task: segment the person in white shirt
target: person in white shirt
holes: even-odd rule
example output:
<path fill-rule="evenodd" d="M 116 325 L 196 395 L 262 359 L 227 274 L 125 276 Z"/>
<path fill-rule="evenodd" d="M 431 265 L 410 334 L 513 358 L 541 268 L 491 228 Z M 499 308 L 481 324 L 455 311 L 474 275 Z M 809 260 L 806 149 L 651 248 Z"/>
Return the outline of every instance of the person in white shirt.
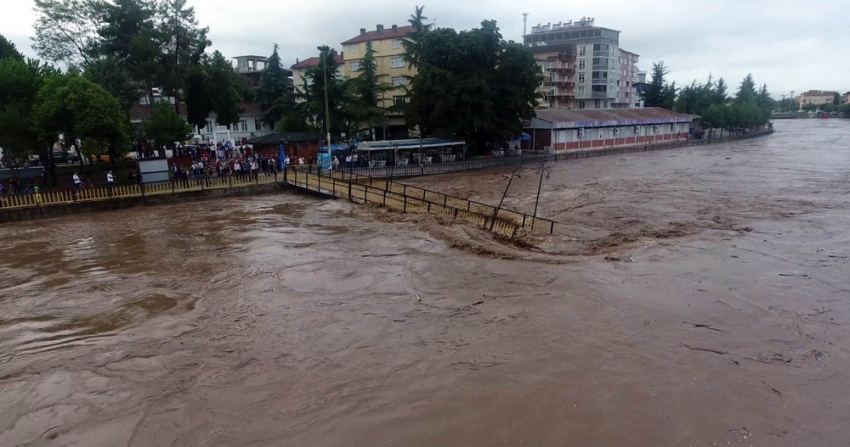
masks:
<path fill-rule="evenodd" d="M 82 183 L 80 177 L 77 172 L 74 172 L 73 176 L 73 180 L 75 189 L 80 190 L 82 185 Z"/>
<path fill-rule="evenodd" d="M 108 171 L 106 177 L 107 182 L 108 194 L 111 198 L 113 192 L 114 178 L 112 171 Z"/>

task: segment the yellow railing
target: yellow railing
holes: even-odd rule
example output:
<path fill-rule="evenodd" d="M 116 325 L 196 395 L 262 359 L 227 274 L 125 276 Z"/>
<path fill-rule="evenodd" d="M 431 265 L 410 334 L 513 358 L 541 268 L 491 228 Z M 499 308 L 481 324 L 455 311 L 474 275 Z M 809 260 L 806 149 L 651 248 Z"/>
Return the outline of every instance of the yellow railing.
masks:
<path fill-rule="evenodd" d="M 332 171 L 323 170 L 320 177 L 309 169 L 305 172 L 302 168 L 296 167 L 289 170 L 287 179 L 291 182 L 297 179 L 299 186 L 309 185 L 308 189 L 316 191 L 321 181 L 321 188 L 323 193 L 332 194 L 329 190 L 334 183 L 346 185 L 351 182 L 353 190 L 352 195 L 359 201 L 369 201 L 361 195 L 363 191 L 357 186 L 367 186 L 371 189 L 390 192 L 394 197 L 405 197 L 409 207 L 414 207 L 420 204 L 431 204 L 432 208 L 437 205 L 450 210 L 457 210 L 474 214 L 496 222 L 505 222 L 514 224 L 529 231 L 547 234 L 553 234 L 555 226 L 554 221 L 514 211 L 460 198 L 386 179 L 381 179 L 354 174 L 342 170 Z M 334 191 L 333 196 L 347 198 L 347 185 L 344 194 L 340 195 Z M 441 213 L 438 209 L 435 213 Z"/>
<path fill-rule="evenodd" d="M 487 229 L 497 234 L 507 237 L 514 237 L 522 226 L 520 222 L 502 219 L 502 214 L 494 219 L 494 208 L 482 209 L 472 205 L 475 203 L 456 198 L 452 204 L 443 194 L 429 196 L 429 192 L 418 188 L 416 190 L 425 192 L 419 197 L 411 195 L 409 191 L 404 191 L 404 185 L 384 182 L 373 182 L 372 185 L 350 181 L 339 174 L 327 176 L 296 170 L 292 170 L 287 173 L 287 182 L 295 186 L 360 203 L 371 203 L 407 213 L 416 213 L 440 215 L 462 220 Z"/>
<path fill-rule="evenodd" d="M 249 175 L 197 180 L 193 179 L 141 185 L 137 184 L 126 184 L 116 185 L 111 188 L 107 187 L 86 188 L 78 190 L 47 191 L 25 194 L 0 195 L 0 209 L 4 209 L 47 206 L 79 202 L 87 202 L 146 196 L 150 195 L 173 194 L 211 189 L 241 188 L 250 186 L 275 183 L 283 179 L 281 174 L 276 175 L 268 175 L 261 173 L 256 176 Z"/>

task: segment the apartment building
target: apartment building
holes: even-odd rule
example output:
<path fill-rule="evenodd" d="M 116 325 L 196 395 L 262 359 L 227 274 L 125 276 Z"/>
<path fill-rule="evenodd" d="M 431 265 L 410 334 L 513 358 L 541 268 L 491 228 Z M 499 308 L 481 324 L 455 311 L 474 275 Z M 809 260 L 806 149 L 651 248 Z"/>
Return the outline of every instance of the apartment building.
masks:
<path fill-rule="evenodd" d="M 582 18 L 580 21 L 532 26 L 531 33 L 524 36 L 524 45 L 533 52 L 544 74 L 542 89 L 547 105 L 552 108 L 598 109 L 635 107 L 633 87 L 636 79 L 638 56 L 630 52 L 621 52 L 619 45 L 619 31 L 596 26 L 593 18 Z M 555 85 L 551 83 L 560 83 L 560 87 Z M 557 76 L 552 76 L 553 70 Z"/>
<path fill-rule="evenodd" d="M 360 73 L 360 64 L 366 52 L 367 42 L 371 42 L 375 55 L 378 76 L 382 76 L 383 82 L 390 83 L 397 88 L 385 93 L 380 106 L 387 109 L 394 105 L 403 105 L 406 101 L 406 96 L 404 88 L 408 82 L 406 76 L 414 76 L 416 72 L 415 68 L 409 67 L 404 58 L 405 50 L 403 42 L 405 37 L 414 31 L 411 26 L 402 26 L 392 25 L 389 29 L 378 23 L 375 30 L 368 31 L 363 27 L 358 35 L 341 43 L 345 67 L 345 74 L 347 78 L 357 78 Z M 389 121 L 386 135 L 382 135 L 383 129 L 378 130 L 382 139 L 398 139 L 407 137 L 408 130 L 405 124 L 403 114 L 399 111 L 392 110 L 388 113 Z"/>
<path fill-rule="evenodd" d="M 795 99 L 801 108 L 807 105 L 832 105 L 833 103 L 836 92 L 830 91 L 811 90 L 801 94 Z"/>
<path fill-rule="evenodd" d="M 319 65 L 320 57 L 316 56 L 300 61 L 296 60 L 296 63 L 290 67 L 292 72 L 292 80 L 296 89 L 303 89 L 305 78 L 305 72 L 309 69 Z M 337 76 L 344 78 L 345 76 L 345 69 L 343 55 L 336 55 L 335 61 L 338 66 L 337 71 Z"/>
<path fill-rule="evenodd" d="M 540 107 L 549 108 L 572 108 L 576 93 L 576 46 L 571 44 L 530 47 L 542 72 L 543 80 L 537 91 L 544 97 Z M 581 85 L 582 95 L 585 87 Z"/>
<path fill-rule="evenodd" d="M 845 104 L 850 104 L 850 92 L 848 92 L 843 95 L 842 103 Z"/>
<path fill-rule="evenodd" d="M 637 90 L 637 85 L 639 81 L 638 75 L 639 71 L 637 64 L 639 61 L 639 55 L 631 52 L 619 49 L 619 79 L 616 80 L 617 96 L 613 104 L 613 108 L 629 108 L 640 107 L 640 100 Z"/>

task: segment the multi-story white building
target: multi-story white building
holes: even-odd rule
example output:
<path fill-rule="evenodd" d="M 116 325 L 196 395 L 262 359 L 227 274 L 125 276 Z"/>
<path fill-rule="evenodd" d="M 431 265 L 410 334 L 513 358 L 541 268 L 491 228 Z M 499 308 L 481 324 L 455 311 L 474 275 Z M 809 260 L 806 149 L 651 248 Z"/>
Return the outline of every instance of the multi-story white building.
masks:
<path fill-rule="evenodd" d="M 633 85 L 636 81 L 638 55 L 619 49 L 619 31 L 595 26 L 593 18 L 582 18 L 580 21 L 532 26 L 531 33 L 524 36 L 524 45 L 533 52 L 544 74 L 544 80 L 541 89 L 548 106 L 552 108 L 596 109 L 635 107 Z"/>

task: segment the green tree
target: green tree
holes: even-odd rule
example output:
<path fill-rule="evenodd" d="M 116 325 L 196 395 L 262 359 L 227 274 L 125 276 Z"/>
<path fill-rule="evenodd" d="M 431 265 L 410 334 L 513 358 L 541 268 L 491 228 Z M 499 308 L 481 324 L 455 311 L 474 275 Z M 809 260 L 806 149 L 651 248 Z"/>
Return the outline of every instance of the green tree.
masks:
<path fill-rule="evenodd" d="M 48 61 L 66 64 L 70 66 L 86 63 L 99 41 L 98 28 L 100 21 L 95 0 L 35 0 L 34 10 L 37 17 L 34 24 L 35 34 L 33 47 L 39 56 Z"/>
<path fill-rule="evenodd" d="M 39 91 L 35 102 L 33 123 L 39 131 L 39 139 L 43 145 L 51 145 L 61 133 L 67 141 L 79 141 L 82 155 L 87 156 L 108 154 L 113 161 L 127 152 L 129 144 L 127 134 L 129 122 L 117 99 L 100 86 L 83 77 L 74 75 L 65 75 L 51 77 Z"/>
<path fill-rule="evenodd" d="M 184 81 L 183 96 L 185 101 L 187 112 L 187 121 L 201 130 L 207 126 L 208 119 L 213 108 L 211 100 L 210 85 L 210 78 L 204 64 L 196 63 L 189 67 L 186 80 Z"/>
<path fill-rule="evenodd" d="M 669 109 L 673 109 L 675 105 L 677 90 L 675 83 L 670 84 L 666 82 L 665 77 L 669 72 L 669 68 L 665 66 L 663 61 L 658 63 L 653 63 L 652 77 L 643 98 L 646 107 L 661 107 Z"/>
<path fill-rule="evenodd" d="M 4 36 L 0 35 L 0 59 L 8 58 L 12 58 L 20 61 L 24 61 L 24 56 L 18 51 L 14 43 L 5 38 Z"/>
<path fill-rule="evenodd" d="M 834 92 L 834 96 L 833 103 L 834 106 L 840 106 L 841 102 L 841 96 L 838 92 Z"/>
<path fill-rule="evenodd" d="M 14 58 L 0 59 L 0 147 L 3 147 L 5 158 L 14 165 L 26 161 L 27 156 L 40 150 L 39 136 L 33 125 L 33 111 L 37 95 L 46 80 L 58 75 L 57 71 L 51 67 L 43 65 L 38 61 L 32 59 L 25 61 Z M 53 135 L 55 140 L 59 135 Z"/>
<path fill-rule="evenodd" d="M 379 75 L 374 49 L 371 42 L 367 42 L 364 56 L 360 63 L 360 74 L 351 81 L 352 87 L 352 95 L 356 99 L 352 107 L 355 118 L 370 129 L 370 135 L 374 136 L 374 127 L 387 123 L 386 109 L 382 108 L 381 100 L 384 93 L 395 90 L 391 84 L 384 82 L 385 75 Z"/>
<path fill-rule="evenodd" d="M 483 152 L 487 146 L 520 135 L 523 121 L 533 118 L 538 98 L 536 91 L 541 81 L 539 70 L 531 53 L 519 44 L 504 41 L 495 21 L 484 21 L 480 28 L 458 33 L 452 29 L 440 29 L 424 34 L 420 43 L 418 73 L 410 87 L 410 98 L 405 117 L 409 127 L 418 127 L 421 135 L 462 138 Z"/>
<path fill-rule="evenodd" d="M 721 133 L 720 137 L 722 138 L 722 134 L 723 130 L 726 126 L 726 114 L 727 107 L 724 105 L 716 105 L 716 104 L 709 107 L 701 116 L 703 128 L 710 129 L 721 129 Z"/>
<path fill-rule="evenodd" d="M 240 89 L 242 85 L 242 80 L 234 69 L 230 61 L 225 58 L 219 51 L 214 51 L 207 68 L 208 78 L 208 92 L 211 109 L 216 113 L 216 121 L 219 125 L 230 126 L 239 122 L 242 96 Z"/>
<path fill-rule="evenodd" d="M 756 97 L 755 102 L 755 106 L 760 110 L 762 115 L 769 117 L 773 110 L 774 110 L 775 102 L 771 97 L 766 84 L 763 84 Z"/>
<path fill-rule="evenodd" d="M 751 74 L 748 74 L 744 79 L 741 84 L 735 100 L 735 104 L 742 105 L 754 105 L 756 102 L 756 98 L 758 94 L 755 82 Z"/>
<path fill-rule="evenodd" d="M 154 19 L 156 23 L 157 37 L 161 42 L 159 59 L 160 67 L 158 81 L 158 85 L 163 88 L 164 93 L 175 98 L 175 109 L 182 99 L 182 90 L 186 83 L 191 67 L 197 63 L 206 49 L 211 43 L 207 37 L 209 29 L 199 27 L 193 7 L 186 7 L 186 0 L 163 0 L 158 5 L 155 11 Z"/>
<path fill-rule="evenodd" d="M 262 119 L 268 126 L 275 126 L 286 117 L 295 112 L 295 97 L 289 87 L 288 75 L 282 66 L 278 50 L 278 45 L 274 44 L 273 52 L 261 74 L 261 84 L 256 93 L 256 101 L 264 115 Z"/>
<path fill-rule="evenodd" d="M 303 101 L 298 108 L 299 117 L 294 124 L 307 123 L 315 129 L 324 132 L 326 119 L 325 110 L 325 67 L 327 67 L 328 100 L 330 121 L 330 130 L 332 134 L 351 133 L 351 129 L 356 125 L 356 118 L 352 116 L 350 104 L 353 100 L 351 93 L 351 83 L 346 83 L 338 74 L 337 52 L 329 47 L 327 51 L 323 51 L 318 64 L 305 72 L 305 82 L 296 95 Z"/>
<path fill-rule="evenodd" d="M 152 115 L 150 119 L 144 123 L 144 131 L 147 138 L 155 141 L 157 147 L 164 145 L 170 148 L 177 142 L 181 142 L 186 140 L 192 136 L 193 130 L 191 126 L 181 117 L 177 113 L 172 104 L 162 101 L 154 104 L 152 110 Z"/>
<path fill-rule="evenodd" d="M 85 66 L 84 76 L 91 81 L 101 86 L 119 100 L 122 110 L 129 111 L 133 104 L 138 102 L 143 93 L 139 83 L 133 80 L 130 74 L 119 61 L 112 57 L 103 57 L 96 59 L 90 59 Z"/>
<path fill-rule="evenodd" d="M 718 81 L 716 86 L 714 90 L 714 104 L 721 105 L 725 105 L 728 98 L 728 86 L 723 77 L 721 77 Z"/>
<path fill-rule="evenodd" d="M 424 14 L 424 6 L 417 5 L 414 12 L 408 21 L 413 29 L 413 32 L 407 35 L 403 42 L 405 53 L 404 57 L 408 65 L 409 70 L 419 65 L 421 49 L 421 42 L 427 32 L 431 30 L 431 25 L 424 22 L 428 19 Z"/>
<path fill-rule="evenodd" d="M 154 18 L 157 5 L 151 0 L 112 0 L 112 3 L 100 2 L 93 4 L 99 20 L 98 33 L 100 41 L 96 48 L 98 55 L 113 58 L 124 67 L 134 80 L 144 85 L 149 104 L 153 104 L 153 89 L 162 71 L 161 55 L 162 37 L 156 30 Z"/>

